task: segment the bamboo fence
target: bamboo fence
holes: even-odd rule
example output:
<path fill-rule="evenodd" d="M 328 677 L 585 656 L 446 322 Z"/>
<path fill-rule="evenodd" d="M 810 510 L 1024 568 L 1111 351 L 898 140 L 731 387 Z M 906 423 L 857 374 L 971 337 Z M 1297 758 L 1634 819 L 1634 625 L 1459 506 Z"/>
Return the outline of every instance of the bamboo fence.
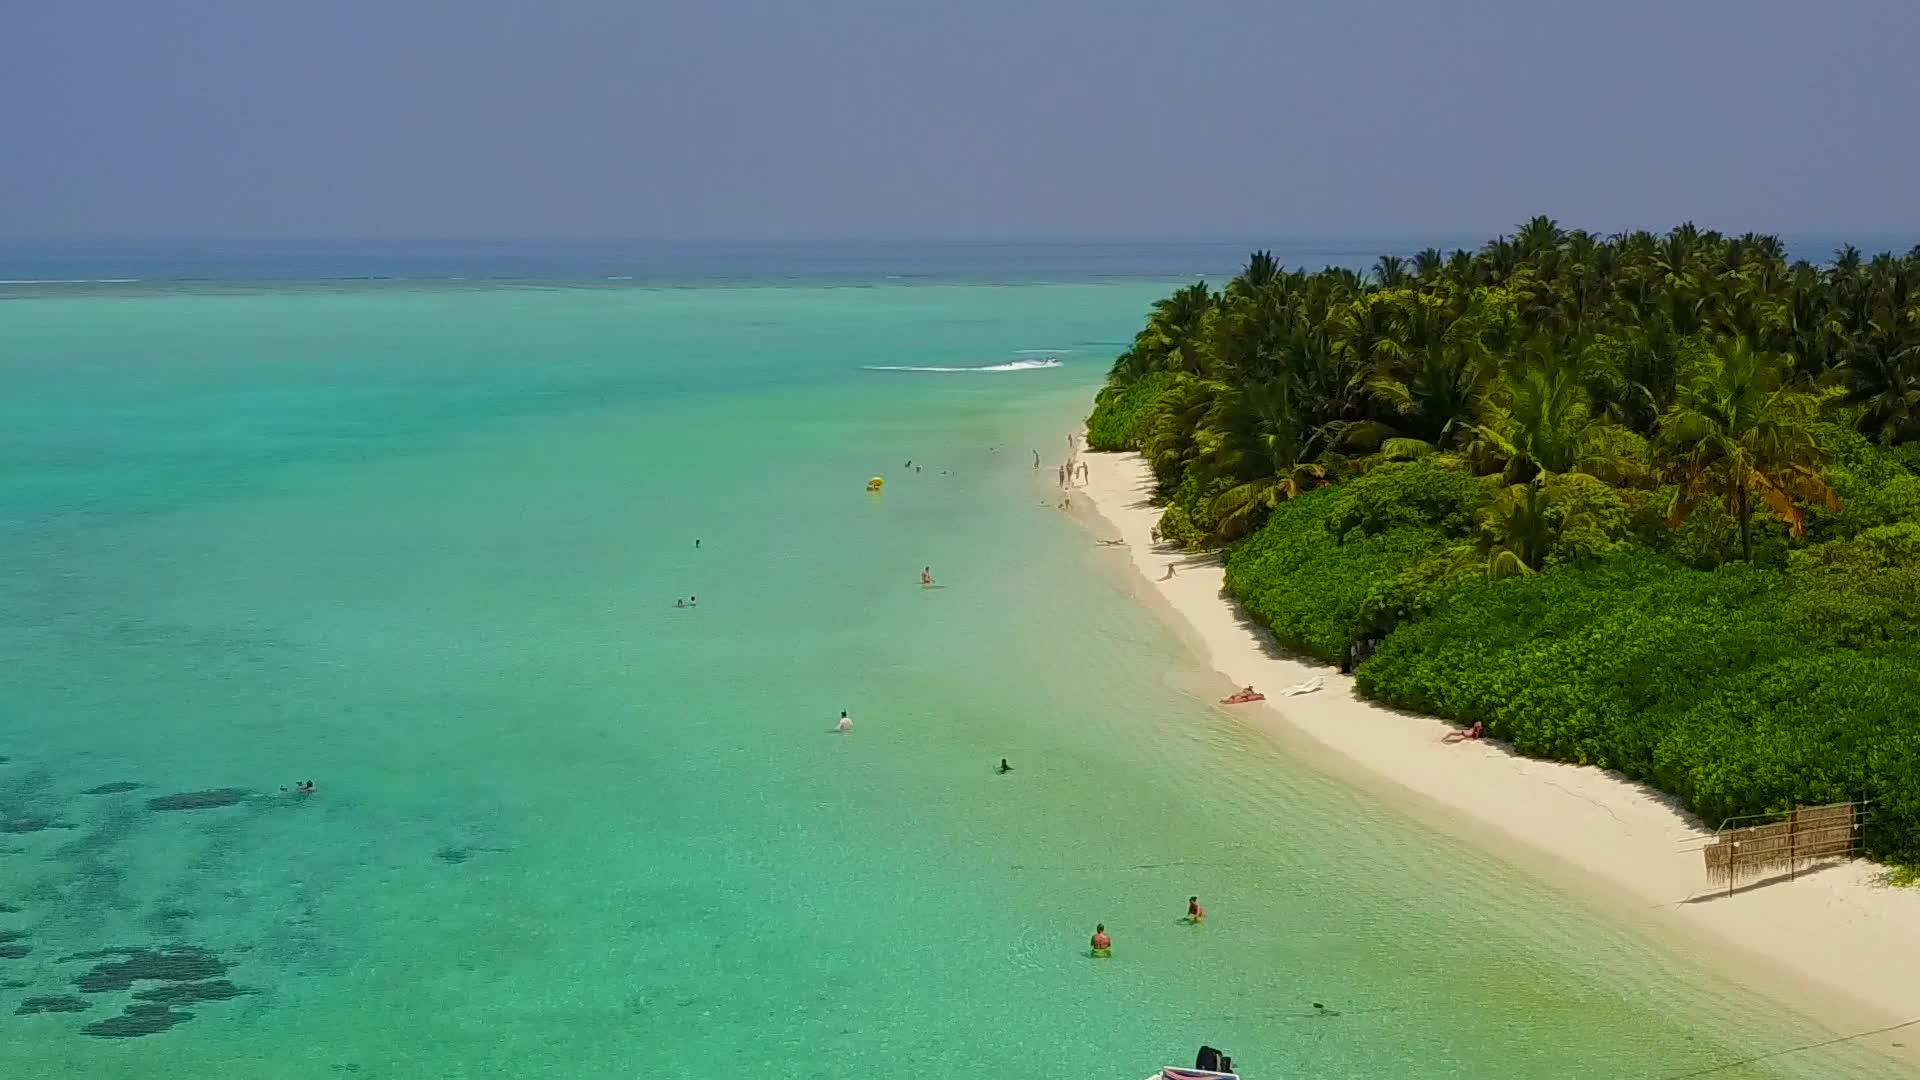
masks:
<path fill-rule="evenodd" d="M 1861 821 L 1860 804 L 1848 802 L 1795 809 L 1782 821 L 1735 828 L 1723 827 L 1703 850 L 1709 882 L 1725 885 L 1730 896 L 1737 882 L 1784 869 L 1791 879 L 1803 865 L 1819 859 L 1852 857 L 1858 851 Z"/>

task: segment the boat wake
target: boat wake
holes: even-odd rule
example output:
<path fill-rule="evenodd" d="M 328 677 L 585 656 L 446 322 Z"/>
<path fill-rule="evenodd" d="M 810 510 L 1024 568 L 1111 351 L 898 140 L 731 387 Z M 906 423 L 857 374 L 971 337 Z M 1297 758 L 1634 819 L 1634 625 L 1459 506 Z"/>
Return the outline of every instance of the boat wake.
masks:
<path fill-rule="evenodd" d="M 1058 358 L 1046 357 L 1037 359 L 1022 359 L 999 364 L 967 367 L 949 366 L 920 366 L 888 365 L 866 366 L 862 370 L 904 372 L 954 373 L 1004 373 L 1048 369 L 1062 366 Z"/>

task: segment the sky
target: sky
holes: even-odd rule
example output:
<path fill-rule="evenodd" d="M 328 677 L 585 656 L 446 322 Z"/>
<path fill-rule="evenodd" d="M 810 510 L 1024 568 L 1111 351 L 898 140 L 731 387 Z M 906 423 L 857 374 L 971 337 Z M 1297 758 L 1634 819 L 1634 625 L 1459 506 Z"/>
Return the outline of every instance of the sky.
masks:
<path fill-rule="evenodd" d="M 1340 2 L 783 0 L 778 2 L 603 0 L 100 0 L 60 3 L 7 0 L 0 13 L 0 240 L 306 237 L 337 239 L 467 238 L 756 240 L 1232 238 L 1257 234 L 1493 233 L 1539 213 L 1601 232 L 1691 221 L 1728 231 L 1911 230 L 1920 225 L 1920 4 L 1910 0 L 1665 0 Z"/>

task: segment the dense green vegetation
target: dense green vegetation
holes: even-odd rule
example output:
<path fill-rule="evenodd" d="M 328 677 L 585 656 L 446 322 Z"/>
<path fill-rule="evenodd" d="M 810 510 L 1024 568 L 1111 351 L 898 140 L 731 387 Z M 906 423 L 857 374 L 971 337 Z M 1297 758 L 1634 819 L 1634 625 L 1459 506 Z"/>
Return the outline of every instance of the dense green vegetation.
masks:
<path fill-rule="evenodd" d="M 1614 768 L 1684 797 L 1708 822 L 1841 798 L 1873 799 L 1869 849 L 1883 857 L 1920 861 L 1920 328 L 1920 250 L 1868 259 L 1845 247 L 1824 267 L 1789 261 L 1776 238 L 1679 229 L 1601 238 L 1539 218 L 1476 251 L 1381 257 L 1372 271 L 1288 272 L 1262 251 L 1220 292 L 1198 283 L 1157 302 L 1131 348 L 1117 359 L 1088 424 L 1094 448 L 1139 450 L 1152 466 L 1163 503 L 1162 534 L 1189 547 L 1226 547 L 1228 590 L 1284 644 L 1335 663 L 1368 638 L 1379 646 L 1357 669 L 1362 694 L 1487 729 L 1525 753 Z"/>

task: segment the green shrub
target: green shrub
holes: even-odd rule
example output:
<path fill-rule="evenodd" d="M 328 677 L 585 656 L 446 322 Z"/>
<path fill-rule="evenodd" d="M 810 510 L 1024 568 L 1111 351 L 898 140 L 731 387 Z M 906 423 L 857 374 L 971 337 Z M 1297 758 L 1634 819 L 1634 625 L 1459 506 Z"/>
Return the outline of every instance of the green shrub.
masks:
<path fill-rule="evenodd" d="M 1397 629 L 1358 675 L 1361 692 L 1390 704 L 1468 723 L 1479 721 L 1524 753 L 1619 769 L 1639 779 L 1649 775 L 1662 723 L 1722 680 L 1801 647 L 1792 635 L 1780 633 L 1783 575 L 1736 565 L 1704 573 L 1646 553 L 1629 553 L 1586 568 L 1562 567 L 1528 578 L 1465 584 L 1439 600 L 1427 617 Z"/>
<path fill-rule="evenodd" d="M 1889 447 L 1886 452 L 1890 460 L 1910 473 L 1920 474 L 1920 442 L 1910 442 Z"/>
<path fill-rule="evenodd" d="M 1431 527 L 1401 527 L 1370 536 L 1356 533 L 1342 543 L 1328 525 L 1342 502 L 1338 489 L 1321 489 L 1280 504 L 1263 528 L 1228 551 L 1225 588 L 1284 645 L 1332 662 L 1340 662 L 1349 644 L 1365 631 L 1369 598 L 1451 545 L 1442 531 Z"/>
<path fill-rule="evenodd" d="M 1434 527 L 1450 536 L 1465 537 L 1471 534 L 1475 511 L 1489 499 L 1498 481 L 1493 478 L 1478 478 L 1469 474 L 1457 461 L 1445 455 L 1434 455 L 1411 461 L 1385 463 L 1336 487 L 1336 505 L 1329 519 L 1329 527 L 1338 537 L 1350 537 L 1354 534 L 1375 535 L 1406 527 Z"/>
<path fill-rule="evenodd" d="M 1723 510 L 1713 505 L 1701 506 L 1676 527 L 1666 525 L 1675 490 L 1671 484 L 1647 492 L 1635 515 L 1635 529 L 1644 544 L 1696 569 L 1708 570 L 1738 560 L 1741 552 L 1737 525 Z M 1763 520 L 1756 519 L 1755 524 L 1756 542 L 1763 534 Z"/>
<path fill-rule="evenodd" d="M 1172 376 L 1165 372 L 1153 372 L 1122 388 L 1108 386 L 1097 395 L 1094 409 L 1087 422 L 1087 442 L 1090 449 L 1098 451 L 1122 451 L 1139 449 L 1136 429 L 1141 417 L 1170 383 Z"/>
<path fill-rule="evenodd" d="M 1897 645 L 1912 649 L 1920 640 L 1920 524 L 1902 523 L 1867 529 L 1852 539 L 1821 544 L 1793 553 L 1789 560 L 1789 577 L 1793 590 L 1795 619 L 1808 634 L 1836 643 L 1866 647 Z"/>
<path fill-rule="evenodd" d="M 1550 477 L 1544 482 L 1543 488 L 1550 501 L 1546 516 L 1557 536 L 1547 556 L 1548 565 L 1599 558 L 1622 550 L 1634 533 L 1633 512 L 1626 500 L 1611 486 L 1589 475 L 1576 473 Z"/>
<path fill-rule="evenodd" d="M 1786 810 L 1796 806 L 1865 798 L 1872 802 L 1866 838 L 1871 855 L 1912 860 L 1920 854 L 1920 660 L 1910 656 L 1872 655 L 1838 647 L 1784 657 L 1723 682 L 1718 691 L 1697 702 L 1669 726 L 1657 749 L 1657 777 L 1663 786 L 1685 797 L 1710 827 L 1729 817 Z"/>
<path fill-rule="evenodd" d="M 1234 484 L 1230 478 L 1218 478 L 1210 484 L 1202 485 L 1190 471 L 1167 498 L 1167 508 L 1160 519 L 1159 528 L 1163 537 L 1190 549 L 1204 548 L 1213 544 L 1219 520 L 1212 507 L 1217 496 Z"/>
<path fill-rule="evenodd" d="M 1360 636 L 1384 633 L 1404 622 L 1424 616 L 1442 598 L 1461 586 L 1485 578 L 1486 562 L 1471 543 L 1457 542 L 1447 544 L 1393 576 L 1375 584 L 1363 600 L 1358 620 Z"/>

